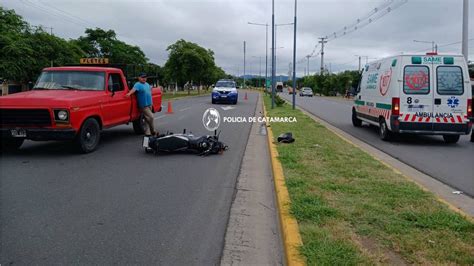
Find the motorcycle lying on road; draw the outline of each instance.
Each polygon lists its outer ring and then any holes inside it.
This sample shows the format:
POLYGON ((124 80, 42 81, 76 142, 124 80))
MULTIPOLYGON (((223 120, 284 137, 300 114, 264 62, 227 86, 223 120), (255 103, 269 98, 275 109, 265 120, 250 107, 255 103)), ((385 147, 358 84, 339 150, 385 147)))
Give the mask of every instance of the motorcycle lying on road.
POLYGON ((143 147, 145 148, 145 152, 157 154, 161 152, 165 153, 186 152, 191 152, 202 156, 206 156, 212 154, 219 154, 228 149, 228 146, 218 140, 220 133, 218 135, 216 130, 213 135, 208 135, 197 137, 192 134, 187 134, 185 129, 182 134, 176 134, 170 133, 149 137, 145 136, 143 140, 143 147))

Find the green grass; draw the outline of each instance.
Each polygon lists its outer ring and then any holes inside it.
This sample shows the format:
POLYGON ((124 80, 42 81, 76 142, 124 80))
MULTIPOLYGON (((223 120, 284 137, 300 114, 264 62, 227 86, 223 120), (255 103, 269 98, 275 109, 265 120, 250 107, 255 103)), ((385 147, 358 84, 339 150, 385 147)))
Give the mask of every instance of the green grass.
POLYGON ((163 100, 167 100, 179 98, 194 96, 203 95, 209 95, 211 91, 211 89, 207 90, 209 91, 201 90, 199 94, 197 90, 191 90, 189 94, 188 95, 188 91, 176 91, 178 92, 172 91, 164 91, 163 94, 162 98, 163 100))
POLYGON ((404 263, 429 264, 455 264, 474 265, 474 225, 460 215, 450 210, 430 193, 425 191, 359 149, 349 144, 298 110, 292 110, 288 104, 270 110, 270 99, 267 95, 264 99, 269 116, 296 116, 298 123, 272 123, 271 127, 275 136, 285 132, 292 132, 296 140, 293 144, 277 144, 279 158, 283 166, 291 201, 290 211, 298 220, 303 241, 301 252, 306 258, 309 265, 399 264, 404 263))

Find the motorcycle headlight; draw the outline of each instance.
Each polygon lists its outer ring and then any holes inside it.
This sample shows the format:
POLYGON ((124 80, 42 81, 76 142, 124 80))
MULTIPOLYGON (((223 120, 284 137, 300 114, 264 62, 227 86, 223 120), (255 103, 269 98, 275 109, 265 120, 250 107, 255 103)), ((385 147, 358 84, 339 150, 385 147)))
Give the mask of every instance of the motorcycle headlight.
POLYGON ((68 122, 69 118, 69 112, 66 110, 55 110, 54 112, 55 120, 59 122, 68 122))

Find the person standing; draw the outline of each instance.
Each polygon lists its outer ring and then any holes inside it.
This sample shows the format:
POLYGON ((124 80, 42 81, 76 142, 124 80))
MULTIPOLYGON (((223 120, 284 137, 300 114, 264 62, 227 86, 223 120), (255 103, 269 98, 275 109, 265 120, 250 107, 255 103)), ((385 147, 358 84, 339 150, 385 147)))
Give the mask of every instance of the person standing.
POLYGON ((146 81, 148 76, 144 73, 141 73, 138 78, 138 82, 135 83, 132 89, 124 96, 128 97, 132 94, 136 92, 137 96, 138 106, 139 109, 143 115, 145 120, 145 136, 157 135, 154 128, 154 118, 152 110, 152 100, 151 87, 146 81))

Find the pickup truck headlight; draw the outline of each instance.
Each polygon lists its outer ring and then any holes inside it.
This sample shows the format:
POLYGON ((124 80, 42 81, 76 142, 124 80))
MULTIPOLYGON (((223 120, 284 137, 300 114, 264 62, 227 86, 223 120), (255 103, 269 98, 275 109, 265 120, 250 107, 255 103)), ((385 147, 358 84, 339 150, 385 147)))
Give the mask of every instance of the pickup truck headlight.
POLYGON ((66 110, 54 110, 54 112, 55 120, 59 122, 68 122, 69 120, 69 112, 66 110))

